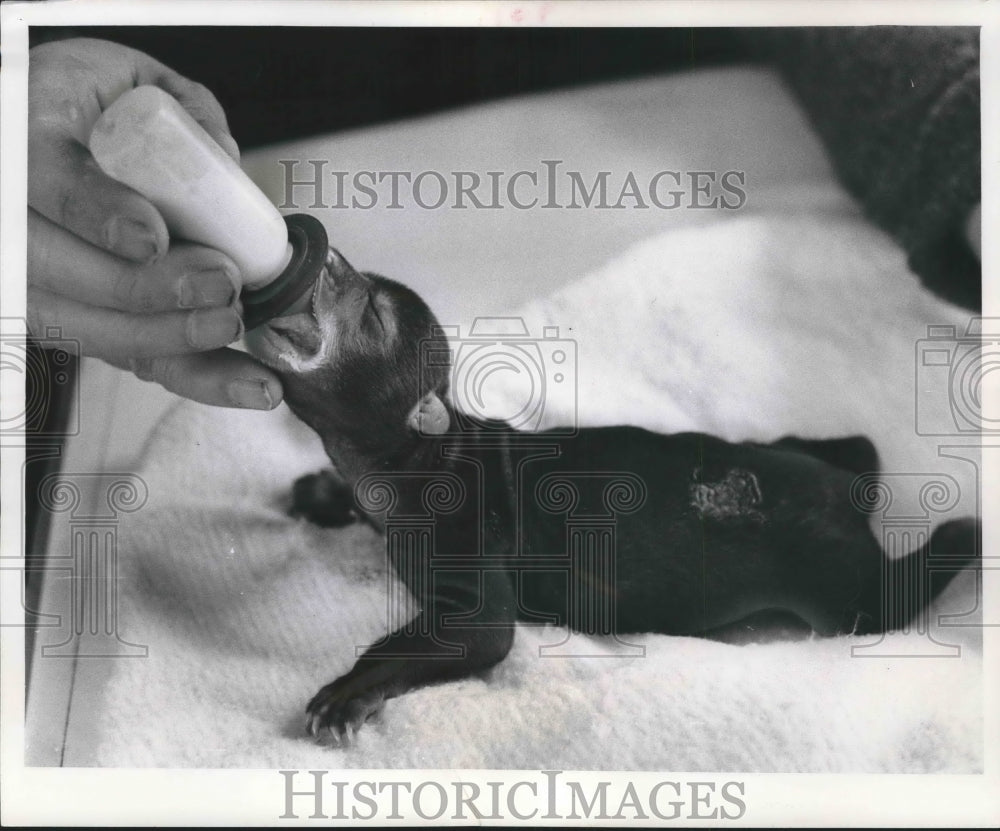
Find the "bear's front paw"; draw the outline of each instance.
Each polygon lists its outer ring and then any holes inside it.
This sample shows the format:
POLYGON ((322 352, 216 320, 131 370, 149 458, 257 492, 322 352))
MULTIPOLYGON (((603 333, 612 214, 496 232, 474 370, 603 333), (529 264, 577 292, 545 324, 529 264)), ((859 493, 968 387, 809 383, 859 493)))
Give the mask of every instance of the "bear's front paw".
POLYGON ((335 476, 332 471, 325 470, 318 473, 305 475, 296 480, 293 486, 291 515, 301 516, 322 527, 340 527, 353 523, 356 518, 353 508, 353 496, 350 487, 335 476))
POLYGON ((360 677, 345 675, 320 689, 306 707, 307 714, 306 729, 318 742, 328 738, 337 746, 348 746, 353 738, 364 723, 379 714, 384 707, 385 693, 378 687, 366 687, 360 677))

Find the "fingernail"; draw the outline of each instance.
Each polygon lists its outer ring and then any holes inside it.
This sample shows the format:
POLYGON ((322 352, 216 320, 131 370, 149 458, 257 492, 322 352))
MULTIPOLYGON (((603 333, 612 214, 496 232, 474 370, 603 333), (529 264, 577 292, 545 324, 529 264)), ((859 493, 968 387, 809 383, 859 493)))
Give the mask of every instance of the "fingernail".
POLYGON ((145 262, 156 257, 158 253, 158 245, 155 233, 143 222, 127 217, 115 216, 108 221, 104 228, 105 241, 109 249, 133 261, 145 262))
POLYGON ((178 282, 179 308, 194 308, 212 306, 225 306, 232 305, 238 295, 234 281, 224 268, 212 268, 183 275, 178 282))
POLYGON ((271 410, 275 406, 266 382, 262 381, 244 379, 240 379, 231 382, 227 385, 226 390, 230 402, 235 406, 245 408, 264 410, 271 410))
POLYGON ((188 342, 193 348, 201 350, 222 347, 238 339, 243 334, 243 324, 239 315, 231 308, 190 312, 188 316, 186 332, 188 342))

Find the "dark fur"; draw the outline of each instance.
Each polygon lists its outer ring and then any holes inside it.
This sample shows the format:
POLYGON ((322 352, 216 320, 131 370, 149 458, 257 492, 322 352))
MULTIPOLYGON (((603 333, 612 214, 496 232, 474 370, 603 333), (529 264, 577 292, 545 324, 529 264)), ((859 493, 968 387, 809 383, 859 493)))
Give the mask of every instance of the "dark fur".
MULTIPOLYGON (((461 484, 465 497, 455 511, 434 516, 434 551, 393 550, 392 565, 416 596, 421 610, 416 619, 368 649, 351 671, 321 689, 307 707, 313 734, 326 727, 338 739, 359 726, 388 699, 421 685, 465 677, 502 661, 513 642, 515 621, 580 624, 568 614, 570 586, 584 586, 590 598, 611 603, 615 633, 644 632, 708 636, 742 619, 775 610, 792 614, 820 634, 871 633, 902 626, 908 621, 883 619, 883 581, 899 582, 900 566, 888 565, 864 515, 853 507, 848 493, 856 474, 877 469, 875 449, 863 436, 824 442, 788 438, 772 444, 730 443, 699 433, 663 435, 627 426, 586 429, 571 437, 521 433, 501 423, 459 419, 446 404, 452 428, 444 435, 422 435, 407 425, 407 413, 421 397, 446 398, 448 370, 420 367, 420 340, 430 337, 437 321, 418 296, 401 285, 373 274, 360 275, 344 263, 337 272, 334 294, 318 304, 317 316, 335 315, 338 335, 331 359, 310 374, 283 373, 286 400, 298 416, 318 432, 339 475, 319 474, 296 482, 295 510, 325 525, 349 521, 348 497, 357 485, 362 495, 373 474, 388 476, 399 497, 391 511, 369 511, 365 517, 382 531, 394 517, 427 513, 422 490, 428 480, 443 476, 461 484), (567 517, 541 505, 536 488, 552 473, 576 478, 580 509, 593 513, 601 508, 606 481, 579 475, 591 472, 628 473, 646 486, 641 508, 615 516, 614 577, 604 568, 581 574, 550 566, 567 553, 567 517)), ((977 523, 961 520, 941 527, 930 542, 936 553, 954 554, 956 570, 975 558, 977 523)), ((926 548, 909 554, 919 565, 928 554, 926 548)), ((915 592, 917 587, 894 585, 897 591, 915 592)))

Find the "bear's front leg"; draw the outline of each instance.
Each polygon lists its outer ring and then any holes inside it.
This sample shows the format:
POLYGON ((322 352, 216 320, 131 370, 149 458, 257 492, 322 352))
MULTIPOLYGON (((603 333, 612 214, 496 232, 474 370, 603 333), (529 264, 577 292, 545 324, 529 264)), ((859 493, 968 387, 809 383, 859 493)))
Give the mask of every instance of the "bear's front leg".
POLYGON ((468 677, 494 666, 508 654, 514 639, 514 600, 508 575, 492 571, 482 575, 482 605, 477 591, 459 591, 455 584, 449 585, 445 594, 425 599, 428 609, 366 650, 348 673, 321 688, 308 704, 306 729, 317 740, 331 739, 334 744, 346 745, 365 722, 380 712, 385 701, 419 687, 468 677))
POLYGON ((386 699, 385 683, 392 674, 390 667, 371 664, 361 669, 357 663, 351 671, 321 688, 310 701, 306 709, 307 714, 306 729, 317 740, 325 739, 324 732, 335 744, 348 745, 362 725, 381 711, 386 699))

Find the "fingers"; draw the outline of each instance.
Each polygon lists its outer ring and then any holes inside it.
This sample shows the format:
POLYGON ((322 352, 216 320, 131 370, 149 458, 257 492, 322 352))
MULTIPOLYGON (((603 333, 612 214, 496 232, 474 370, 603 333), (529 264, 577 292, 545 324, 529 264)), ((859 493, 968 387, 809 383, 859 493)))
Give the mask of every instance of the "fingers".
POLYGON ((174 96, 227 152, 238 161, 239 151, 228 130, 224 112, 212 93, 202 85, 192 82, 143 53, 112 43, 86 39, 76 39, 33 48, 29 81, 29 205, 45 217, 95 245, 134 261, 147 262, 163 255, 168 248, 168 230, 158 210, 141 195, 104 174, 86 147, 94 122, 115 99, 135 85, 156 84, 174 96))
POLYGON ((72 138, 49 135, 41 137, 30 136, 28 188, 29 206, 52 222, 95 245, 132 261, 147 262, 162 256, 168 248, 169 238, 165 222, 155 207, 141 195, 104 174, 86 148, 72 138))
POLYGON ((276 374, 246 354, 232 349, 214 348, 235 340, 243 329, 236 309, 232 307, 157 315, 134 315, 85 305, 33 287, 28 288, 28 329, 36 336, 50 334, 54 326, 62 340, 75 340, 81 343, 83 353, 101 358, 115 366, 132 371, 141 379, 159 383, 171 392, 208 405, 269 410, 281 402, 283 394, 280 381, 276 374), (199 334, 192 338, 192 328, 199 334))
POLYGON ((238 162, 239 150, 229 131, 224 111, 215 97, 204 85, 191 81, 143 52, 112 42, 89 38, 75 38, 37 46, 30 51, 31 69, 29 80, 31 95, 30 115, 86 145, 95 121, 118 97, 135 86, 156 85, 173 95, 226 151, 238 162))
POLYGON ((154 84, 171 93, 236 161, 240 155, 220 104, 206 87, 188 80, 141 52, 113 43, 90 39, 74 39, 35 47, 30 53, 29 94, 29 195, 28 306, 29 330, 37 335, 54 326, 66 338, 79 340, 82 352, 130 369, 174 392, 204 403, 270 409, 282 399, 279 377, 246 354, 220 348, 243 335, 238 296, 242 281, 234 263, 222 253, 191 244, 170 244, 167 227, 158 210, 145 197, 105 175, 86 148, 94 122, 121 94, 138 85, 154 84))
POLYGON ((122 365, 130 358, 140 359, 182 354, 219 348, 238 339, 244 333, 238 306, 198 309, 193 311, 142 315, 93 306, 29 285, 27 298, 28 328, 35 336, 53 327, 61 329, 61 337, 80 341, 82 354, 95 356, 122 365))
POLYGON ((88 243, 29 209, 28 246, 28 274, 32 286, 51 293, 65 295, 81 303, 122 311, 149 314, 205 307, 232 305, 236 301, 241 285, 237 268, 227 256, 216 250, 194 244, 174 243, 162 258, 147 264, 137 264, 108 253, 88 243))
POLYGON ((130 369, 141 379, 158 383, 169 391, 201 403, 215 406, 270 410, 282 401, 282 387, 276 375, 244 353, 227 348, 213 351, 195 354, 130 360, 124 368, 130 369))
POLYGON ((243 330, 236 294, 235 267, 219 252, 196 245, 175 245, 160 262, 145 267, 125 262, 84 242, 36 215, 29 241, 32 282, 28 290, 28 329, 37 336, 57 327, 61 338, 79 341, 82 352, 135 372, 142 379, 157 382, 173 393, 210 405, 270 410, 282 400, 282 388, 277 375, 244 353, 218 348, 238 338, 243 330), (68 288, 77 293, 73 299, 60 293, 68 288), (187 305, 203 305, 191 311, 180 311, 187 305), (66 250, 54 242, 67 243, 66 250))
POLYGON ((81 39, 46 44, 31 50, 29 80, 29 118, 28 189, 29 205, 48 219, 96 245, 133 260, 144 261, 165 253, 168 241, 167 228, 158 211, 139 194, 103 174, 86 147, 90 132, 102 109, 102 101, 118 96, 134 84, 134 66, 146 57, 136 51, 101 41, 81 39))

